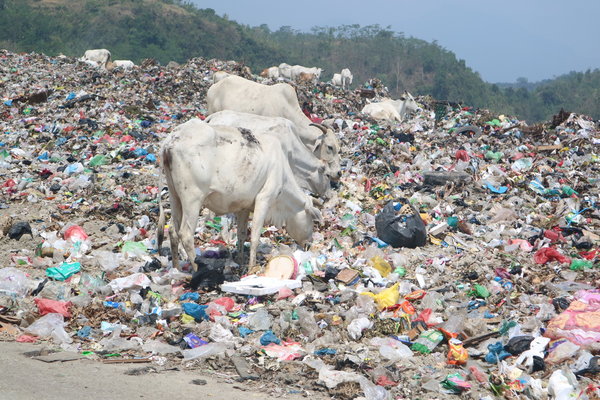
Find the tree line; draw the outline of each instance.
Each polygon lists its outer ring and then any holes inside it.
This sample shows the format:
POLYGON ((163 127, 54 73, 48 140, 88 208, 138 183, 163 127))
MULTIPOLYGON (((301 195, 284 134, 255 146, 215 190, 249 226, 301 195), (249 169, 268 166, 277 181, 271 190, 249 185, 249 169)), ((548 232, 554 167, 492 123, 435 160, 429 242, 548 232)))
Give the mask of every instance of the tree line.
POLYGON ((346 66, 354 73, 354 87, 372 78, 379 78, 395 97, 406 89, 415 95, 430 95, 439 100, 447 100, 511 115, 532 122, 547 120, 562 108, 600 118, 600 69, 569 73, 555 79, 533 84, 521 81, 514 84, 492 84, 486 82, 453 53, 434 42, 430 43, 378 25, 347 25, 336 27, 315 27, 309 32, 302 32, 286 26, 272 32, 266 25, 252 27, 218 16, 213 9, 199 9, 189 2, 176 0, 0 0, 0 48, 18 52, 37 52, 54 55, 80 56, 88 48, 109 48, 115 59, 131 59, 137 62, 151 57, 165 64, 172 60, 182 63, 193 57, 200 57, 242 61, 256 73, 265 68, 282 62, 322 67, 325 71, 321 79, 327 80, 346 66))

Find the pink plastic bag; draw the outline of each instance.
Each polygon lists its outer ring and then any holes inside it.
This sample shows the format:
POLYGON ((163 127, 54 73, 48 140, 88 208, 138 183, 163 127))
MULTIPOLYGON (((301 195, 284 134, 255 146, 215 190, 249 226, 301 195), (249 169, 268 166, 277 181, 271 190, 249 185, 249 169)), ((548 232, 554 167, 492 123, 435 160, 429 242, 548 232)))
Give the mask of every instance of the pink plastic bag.
POLYGON ((51 313, 58 313, 62 315, 66 318, 70 318, 71 314, 69 310, 72 304, 71 302, 66 302, 48 299, 39 298, 35 298, 34 301, 38 307, 40 315, 45 315, 51 313))
POLYGON ((83 228, 77 225, 73 225, 66 229, 64 233, 64 239, 66 240, 70 240, 73 242, 81 241, 81 242, 85 241, 88 237, 88 236, 83 229, 83 228))
POLYGON ((564 338, 584 348, 591 348, 595 344, 600 343, 600 289, 585 291, 580 291, 575 294, 575 299, 564 312, 552 319, 548 324, 544 336, 553 339, 559 339, 564 338))

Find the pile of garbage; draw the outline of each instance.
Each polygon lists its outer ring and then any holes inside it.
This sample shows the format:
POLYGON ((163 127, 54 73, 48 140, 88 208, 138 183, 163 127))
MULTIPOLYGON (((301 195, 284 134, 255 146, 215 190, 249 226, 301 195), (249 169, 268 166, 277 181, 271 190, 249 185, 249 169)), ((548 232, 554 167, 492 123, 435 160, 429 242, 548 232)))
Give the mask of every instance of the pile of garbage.
POLYGON ((562 112, 551 122, 532 126, 510 117, 421 96, 419 112, 400 123, 368 120, 360 111, 365 103, 385 92, 368 85, 349 92, 323 83, 298 87, 300 104, 309 104, 311 118, 334 129, 342 142, 343 175, 338 188, 321 208, 325 222, 315 232, 311 249, 298 249, 280 229, 268 228, 262 236, 258 255, 265 274, 245 277, 246 269, 234 261, 236 235, 233 217, 202 214, 197 228, 199 275, 171 267, 168 249, 156 249, 156 224, 160 194, 157 152, 161 140, 178 124, 206 114, 205 95, 215 71, 246 72, 242 64, 196 58, 183 65, 161 66, 150 60, 131 70, 101 71, 71 58, 0 51, 0 193, 0 340, 49 343, 57 350, 107 362, 148 362, 157 366, 210 369, 250 384, 268 384, 272 395, 299 393, 339 398, 396 399, 430 398, 466 394, 470 398, 599 399, 600 309, 600 240, 599 169, 600 124, 583 115, 562 112))

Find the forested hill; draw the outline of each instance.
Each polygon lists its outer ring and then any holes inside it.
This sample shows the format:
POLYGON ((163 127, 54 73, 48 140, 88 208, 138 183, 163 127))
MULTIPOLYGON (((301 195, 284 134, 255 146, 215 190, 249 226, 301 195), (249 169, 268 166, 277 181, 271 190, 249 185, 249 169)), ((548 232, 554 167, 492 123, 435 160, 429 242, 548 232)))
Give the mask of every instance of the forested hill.
POLYGON ((322 78, 326 80, 346 66, 352 70, 356 87, 370 78, 379 78, 395 95, 406 89, 415 94, 429 94, 438 99, 449 100, 517 116, 532 122, 548 119, 562 108, 600 118, 600 70, 569 74, 556 79, 525 87, 488 84, 451 52, 434 43, 430 43, 376 26, 353 25, 331 28, 315 28, 308 34, 285 27, 273 32, 264 25, 257 27, 245 26, 218 16, 210 9, 201 10, 181 0, 0 0, 0 47, 12 51, 39 52, 51 55, 81 56, 87 48, 108 48, 116 59, 131 59, 138 62, 145 58, 154 58, 165 64, 170 61, 185 62, 188 58, 199 57, 243 61, 256 73, 266 67, 283 62, 322 67, 325 71, 322 78))

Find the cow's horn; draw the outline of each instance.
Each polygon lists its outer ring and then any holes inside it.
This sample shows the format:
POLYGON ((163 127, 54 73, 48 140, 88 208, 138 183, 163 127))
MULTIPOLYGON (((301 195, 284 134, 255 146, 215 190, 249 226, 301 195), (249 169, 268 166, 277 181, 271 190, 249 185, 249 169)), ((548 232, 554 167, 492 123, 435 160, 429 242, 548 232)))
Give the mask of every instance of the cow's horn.
POLYGON ((314 126, 320 129, 323 133, 323 134, 327 134, 327 128, 321 124, 313 123, 311 123, 310 126, 314 126))

